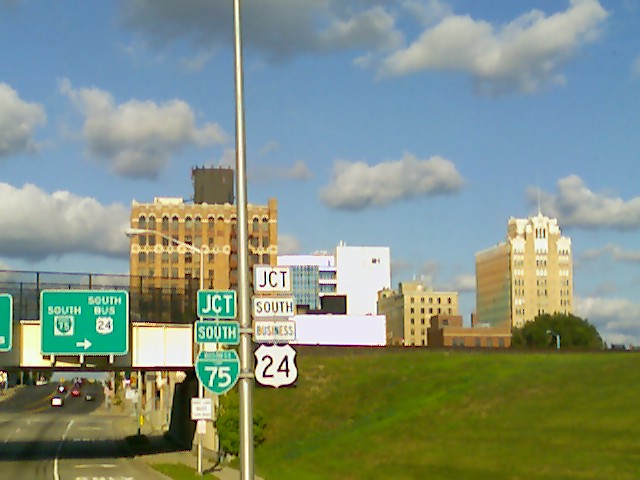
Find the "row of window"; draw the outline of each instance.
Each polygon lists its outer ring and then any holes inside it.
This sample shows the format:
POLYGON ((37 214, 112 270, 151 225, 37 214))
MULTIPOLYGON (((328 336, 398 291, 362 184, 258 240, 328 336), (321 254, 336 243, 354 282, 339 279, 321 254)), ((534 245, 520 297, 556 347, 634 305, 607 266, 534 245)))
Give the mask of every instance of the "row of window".
MULTIPOLYGON (((437 303, 437 304, 441 304, 442 302, 442 297, 436 297, 437 303)), ((416 299, 416 297, 411 296, 410 299, 410 303, 415 303, 416 299)), ((429 297, 428 302, 430 304, 434 303, 434 297, 429 297)), ((425 302, 425 297, 420 297, 420 303, 424 304, 425 302)), ((447 303, 450 304, 452 303, 452 299, 453 298, 449 297, 447 299, 447 303)))
MULTIPOLYGON (((222 214, 216 217, 210 215, 204 222, 200 216, 192 217, 187 215, 183 221, 185 229, 201 229, 204 224, 207 224, 210 228, 214 226, 216 222, 221 223, 225 223, 229 221, 234 224, 237 220, 234 214, 228 221, 222 214)), ((162 216, 161 225, 162 230, 178 229, 181 222, 180 216, 175 215, 170 218, 167 216, 162 216)), ((146 217, 142 214, 138 219, 138 228, 156 230, 156 220, 155 216, 146 217)), ((269 218, 265 216, 261 218, 254 217, 251 224, 253 231, 268 230, 269 224, 269 218)))
MULTIPOLYGON (((433 315, 435 313, 435 309, 431 306, 428 310, 428 313, 433 315)), ((420 307, 420 312, 421 314, 425 314, 426 312, 424 307, 420 307)), ((437 313, 439 314, 443 313, 443 309, 439 307, 437 309, 437 313)), ((452 308, 448 308, 446 313, 451 314, 453 313, 452 308)), ((410 309, 410 313, 413 314, 415 313, 415 308, 411 307, 410 309)))

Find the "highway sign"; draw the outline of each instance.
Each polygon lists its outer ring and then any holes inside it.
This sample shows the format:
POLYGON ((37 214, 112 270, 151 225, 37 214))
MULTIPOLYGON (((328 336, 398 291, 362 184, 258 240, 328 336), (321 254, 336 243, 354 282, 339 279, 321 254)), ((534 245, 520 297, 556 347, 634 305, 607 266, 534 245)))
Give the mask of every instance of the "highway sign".
POLYGON ((295 315, 295 301, 294 297, 260 297, 254 296, 252 300, 252 312, 254 317, 291 317, 295 315))
POLYGON ((232 345, 238 345, 240 342, 240 334, 239 323, 235 321, 216 321, 207 320, 203 321, 195 321, 196 343, 216 343, 232 345))
POLYGON ((0 294, 0 352, 10 351, 12 347, 13 317, 13 300, 11 294, 0 294))
POLYGON ((291 282, 290 268, 288 266, 282 267, 274 267, 266 265, 254 265, 254 292, 259 293, 284 293, 291 292, 292 287, 291 282))
POLYGON ((191 420, 213 420, 212 398, 201 398, 195 397, 191 399, 191 420))
POLYGON ((197 297, 197 313, 198 317, 205 318, 232 319, 236 318, 236 292, 233 290, 199 290, 197 297))
POLYGON ((239 356, 235 350, 219 350, 217 351, 201 351, 196 361, 196 375, 201 384, 216 395, 222 395, 231 389, 236 383, 239 377, 240 365, 239 356))
POLYGON ((289 345, 260 345, 254 353, 256 359, 255 380, 260 384, 277 388, 293 384, 297 380, 298 372, 296 362, 296 352, 294 348, 289 345))
POLYGON ((129 311, 128 292, 120 290, 45 290, 41 292, 40 311, 41 333, 41 354, 46 355, 126 355, 129 347, 129 311))
POLYGON ((282 342, 284 343, 294 341, 296 340, 296 335, 295 322, 291 320, 254 320, 254 335, 253 340, 257 343, 277 343, 282 342))

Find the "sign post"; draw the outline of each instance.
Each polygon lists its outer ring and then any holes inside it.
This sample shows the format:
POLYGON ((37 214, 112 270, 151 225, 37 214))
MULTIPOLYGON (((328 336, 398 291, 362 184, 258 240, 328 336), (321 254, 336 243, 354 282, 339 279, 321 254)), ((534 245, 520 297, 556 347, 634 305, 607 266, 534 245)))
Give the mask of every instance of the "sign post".
POLYGON ((0 294, 0 352, 6 352, 12 349, 13 316, 13 300, 11 294, 0 294))
POLYGON ((129 311, 128 292, 117 290, 45 290, 41 292, 40 310, 41 332, 41 354, 46 355, 127 355, 129 347, 129 311))

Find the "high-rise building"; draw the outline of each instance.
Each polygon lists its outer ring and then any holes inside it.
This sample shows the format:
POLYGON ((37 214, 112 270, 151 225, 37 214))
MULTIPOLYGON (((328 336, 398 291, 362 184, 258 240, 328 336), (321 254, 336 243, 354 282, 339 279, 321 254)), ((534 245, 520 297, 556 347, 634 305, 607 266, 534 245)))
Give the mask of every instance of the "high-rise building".
MULTIPOLYGON (((156 197, 153 203, 139 203, 133 200, 130 217, 130 227, 155 231, 158 235, 142 234, 131 237, 130 260, 130 273, 133 281, 144 282, 148 285, 169 292, 185 288, 189 280, 200 277, 200 255, 190 251, 184 246, 170 241, 168 236, 202 251, 204 255, 204 284, 206 289, 235 289, 238 283, 237 266, 237 210, 234 204, 185 203, 181 198, 156 197)), ((277 260, 277 199, 271 198, 266 205, 247 205, 249 264, 250 269, 256 264, 275 265, 277 260)))
POLYGON ((430 326, 432 317, 439 315, 459 315, 458 292, 437 292, 421 283, 416 281, 401 282, 397 290, 386 288, 378 292, 377 314, 386 315, 387 345, 422 346, 427 346, 427 331, 430 326))
POLYGON ((336 248, 337 282, 337 293, 347 295, 347 315, 375 315, 377 310, 377 299, 378 291, 391 286, 390 247, 362 246, 348 246, 341 242, 336 248))
POLYGON ((324 253, 317 253, 309 255, 279 255, 277 261, 278 266, 289 266, 291 271, 292 293, 296 301, 296 306, 305 306, 311 310, 317 310, 321 308, 321 297, 326 294, 331 294, 336 292, 336 277, 335 256, 324 253))
POLYGON ((573 268, 570 238, 562 236, 557 220, 539 214, 526 219, 509 218, 506 241, 476 254, 477 322, 483 325, 521 327, 526 321, 532 321, 538 314, 571 313, 573 306, 573 268))

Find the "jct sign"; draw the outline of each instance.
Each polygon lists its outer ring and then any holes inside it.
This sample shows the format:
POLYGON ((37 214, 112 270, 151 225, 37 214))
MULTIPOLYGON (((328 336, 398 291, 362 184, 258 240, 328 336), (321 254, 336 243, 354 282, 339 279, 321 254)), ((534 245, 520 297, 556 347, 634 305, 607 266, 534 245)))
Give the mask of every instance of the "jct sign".
POLYGON ((291 292, 291 279, 289 267, 275 267, 263 265, 256 265, 254 268, 254 292, 258 293, 272 292, 270 293, 281 292, 291 292))

